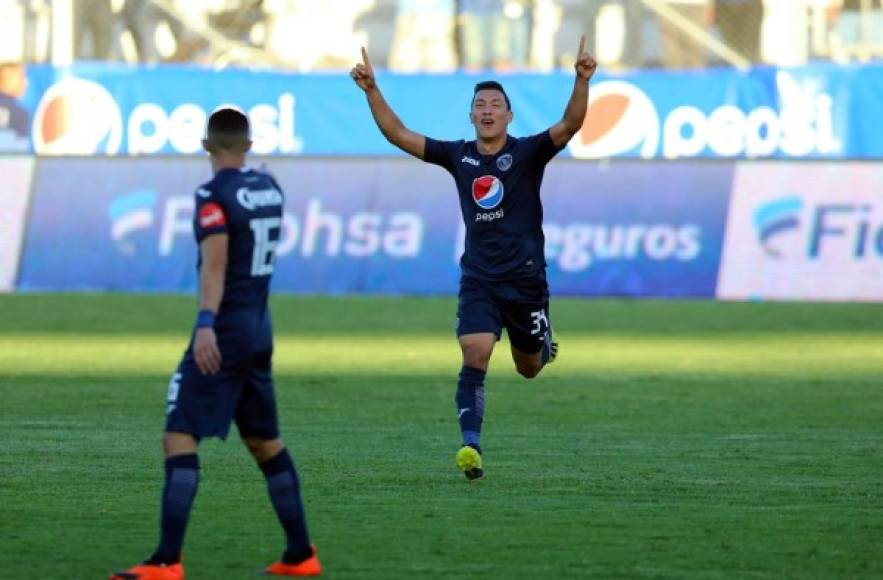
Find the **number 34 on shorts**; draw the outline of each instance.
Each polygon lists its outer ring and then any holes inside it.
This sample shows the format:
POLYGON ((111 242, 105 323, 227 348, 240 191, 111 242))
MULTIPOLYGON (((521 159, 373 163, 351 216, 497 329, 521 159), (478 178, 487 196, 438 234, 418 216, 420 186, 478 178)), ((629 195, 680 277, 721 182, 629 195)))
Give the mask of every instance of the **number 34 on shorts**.
POLYGON ((532 322, 531 335, 544 335, 549 328, 549 322, 545 310, 538 310, 530 313, 532 322))

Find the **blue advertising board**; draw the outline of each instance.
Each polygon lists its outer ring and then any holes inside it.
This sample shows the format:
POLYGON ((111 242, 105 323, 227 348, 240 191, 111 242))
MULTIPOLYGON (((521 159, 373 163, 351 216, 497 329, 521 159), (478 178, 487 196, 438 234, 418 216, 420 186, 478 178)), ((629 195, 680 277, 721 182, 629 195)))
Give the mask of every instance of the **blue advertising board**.
MULTIPOLYGON (((457 290, 464 231, 453 181, 444 170, 412 159, 266 159, 287 194, 274 281, 275 291, 306 293, 370 293, 449 294, 457 290)), ((562 160, 549 165, 543 190, 550 283, 553 293, 579 295, 714 296, 732 176, 732 163, 649 163, 626 161, 604 164, 562 160)), ((18 281, 20 290, 58 290, 193 291, 196 283, 196 245, 192 234, 193 190, 210 176, 206 159, 157 157, 115 159, 40 158, 18 281)))
MULTIPOLYGON (((346 74, 304 74, 228 69, 221 71, 173 65, 144 68, 95 63, 63 68, 36 65, 28 70, 29 88, 22 103, 31 114, 33 151, 41 155, 110 155, 197 154, 207 114, 222 104, 234 104, 249 113, 254 128, 255 152, 261 155, 356 156, 400 155, 376 129, 363 95, 346 74)), ((744 72, 724 68, 693 71, 637 71, 615 75, 600 71, 592 81, 587 122, 562 155, 580 158, 729 159, 757 158, 810 159, 883 158, 883 106, 883 65, 817 65, 788 69, 761 67, 744 72)), ((473 86, 484 74, 402 75, 379 73, 379 82, 388 101, 412 130, 441 139, 471 138, 475 133, 467 118, 473 86)), ((517 74, 502 77, 516 115, 509 131, 516 136, 538 133, 559 120, 573 87, 572 72, 517 74)))
POLYGON ((649 163, 621 161, 601 165, 582 162, 566 162, 551 165, 543 185, 544 221, 549 278, 553 291, 560 294, 607 296, 612 295, 677 297, 714 295, 732 182, 733 163, 691 162, 649 163))

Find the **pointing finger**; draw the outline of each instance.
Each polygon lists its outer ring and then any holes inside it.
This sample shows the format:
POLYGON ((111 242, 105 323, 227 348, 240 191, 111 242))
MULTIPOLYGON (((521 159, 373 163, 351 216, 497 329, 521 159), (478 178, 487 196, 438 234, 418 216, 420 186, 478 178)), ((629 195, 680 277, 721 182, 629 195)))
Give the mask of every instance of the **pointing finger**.
POLYGON ((585 35, 582 35, 580 39, 579 47, 577 55, 580 56, 584 53, 585 47, 585 35))
POLYGON ((363 62, 366 68, 370 68, 371 67, 368 55, 366 50, 364 46, 362 48, 361 46, 361 51, 363 62))

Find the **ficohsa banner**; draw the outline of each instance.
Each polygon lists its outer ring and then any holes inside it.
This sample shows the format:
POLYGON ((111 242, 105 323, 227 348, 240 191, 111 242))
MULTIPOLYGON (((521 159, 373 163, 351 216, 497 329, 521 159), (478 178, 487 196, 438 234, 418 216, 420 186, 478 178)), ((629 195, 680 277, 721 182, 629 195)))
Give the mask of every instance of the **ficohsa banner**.
POLYGON ((736 172, 731 206, 728 217, 717 296, 727 299, 829 300, 836 301, 883 301, 883 168, 873 163, 778 164, 768 163, 740 164, 736 172))

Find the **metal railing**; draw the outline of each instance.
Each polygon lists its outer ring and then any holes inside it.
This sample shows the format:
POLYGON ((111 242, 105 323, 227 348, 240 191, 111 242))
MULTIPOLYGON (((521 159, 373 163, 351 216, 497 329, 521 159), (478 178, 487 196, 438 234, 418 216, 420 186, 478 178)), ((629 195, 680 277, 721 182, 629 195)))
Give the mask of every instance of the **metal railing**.
POLYGON ((53 62, 60 64, 83 60, 119 61, 132 63, 191 62, 211 66, 242 65, 296 70, 345 69, 357 55, 359 44, 367 44, 378 65, 401 70, 450 70, 461 68, 549 70, 570 64, 579 33, 588 34, 590 48, 607 67, 686 67, 728 65, 743 69, 759 62, 795 64, 815 59, 829 59, 839 62, 883 58, 883 11, 878 0, 500 0, 497 13, 471 11, 469 0, 428 0, 424 3, 385 0, 0 0, 0 61, 53 62))

